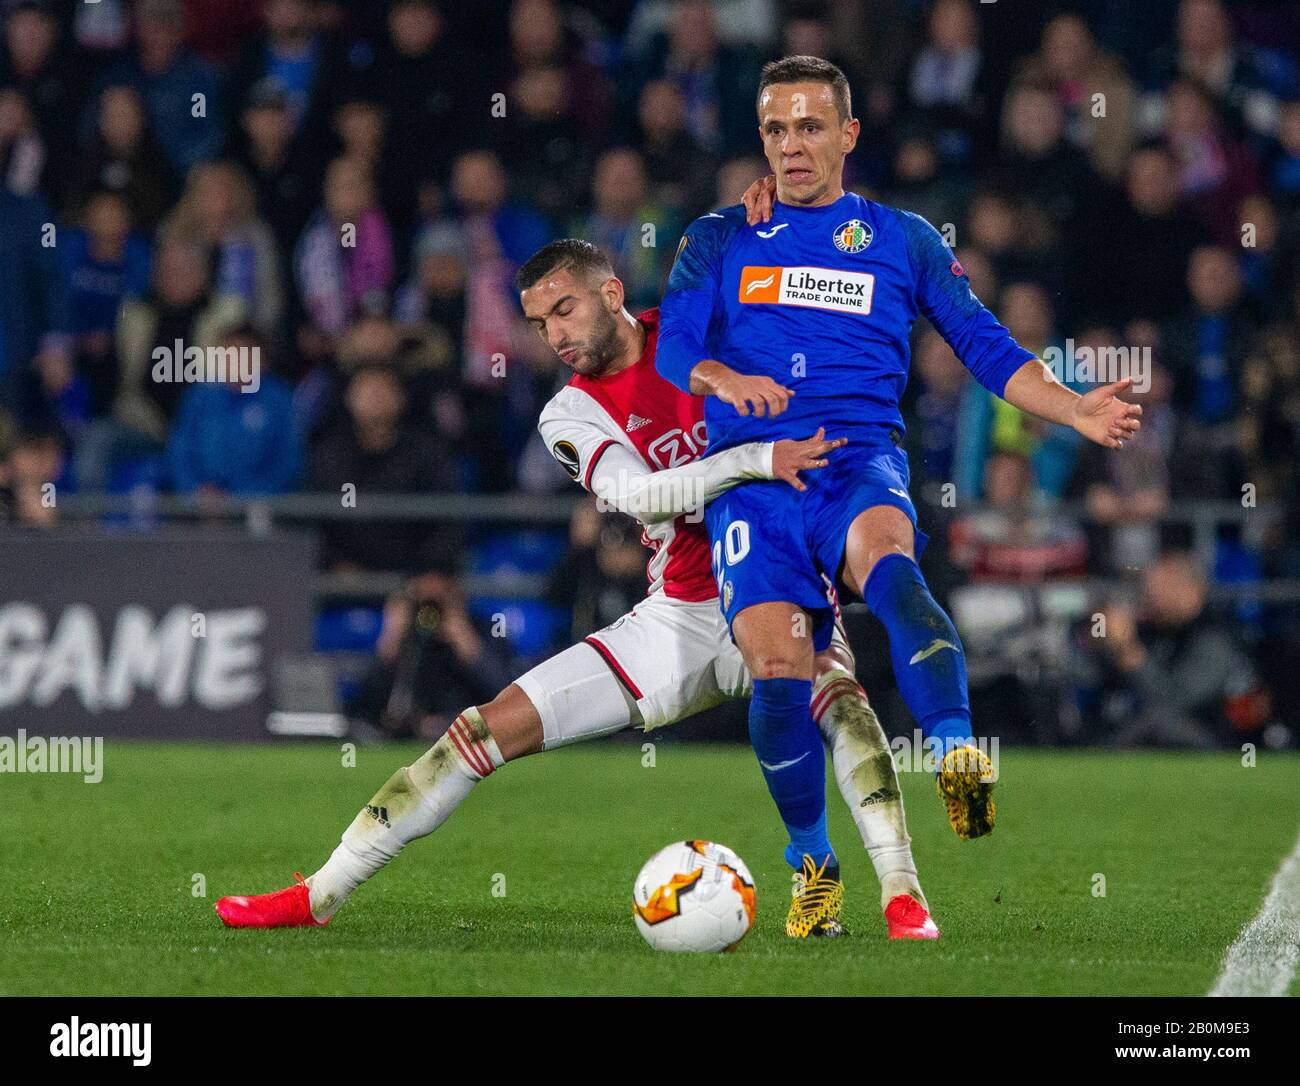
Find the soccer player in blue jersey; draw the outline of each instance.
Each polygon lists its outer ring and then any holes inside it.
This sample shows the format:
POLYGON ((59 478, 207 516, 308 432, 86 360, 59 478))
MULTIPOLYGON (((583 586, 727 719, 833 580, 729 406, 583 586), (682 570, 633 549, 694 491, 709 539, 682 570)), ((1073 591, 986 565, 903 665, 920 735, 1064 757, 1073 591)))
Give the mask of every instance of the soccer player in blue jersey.
POLYGON ((799 823, 824 788, 824 762, 808 709, 813 656, 826 645, 833 625, 821 574, 862 598, 887 629, 894 674, 909 709, 939 755, 937 786, 957 836, 968 840, 992 831, 994 767, 973 742, 963 646, 949 617, 935 601, 916 562, 925 543, 911 498, 899 401, 909 373, 909 333, 918 315, 927 317, 983 386, 1024 411, 1074 429, 1097 444, 1116 449, 1139 428, 1141 408, 1118 399, 1129 379, 1079 395, 1062 385, 974 296, 962 267, 934 227, 915 214, 878 204, 843 190, 843 166, 859 135, 846 78, 835 65, 815 57, 795 56, 772 62, 762 71, 757 98, 759 132, 777 189, 771 221, 750 225, 740 205, 707 214, 690 225, 680 245, 662 306, 657 366, 663 377, 706 400, 710 455, 744 442, 802 436, 820 427, 849 443, 802 491, 768 482, 745 483, 712 502, 705 511, 723 612, 754 679, 749 734, 773 797, 803 850, 828 857, 822 878, 837 878, 837 866, 822 826, 799 823))

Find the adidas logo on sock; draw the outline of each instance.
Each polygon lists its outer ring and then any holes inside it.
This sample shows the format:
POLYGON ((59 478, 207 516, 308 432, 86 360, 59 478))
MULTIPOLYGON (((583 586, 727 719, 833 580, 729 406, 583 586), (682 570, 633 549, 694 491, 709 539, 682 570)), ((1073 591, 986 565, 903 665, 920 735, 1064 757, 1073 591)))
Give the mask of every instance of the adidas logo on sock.
POLYGON ((629 415, 625 430, 629 433, 651 424, 651 420, 642 417, 634 413, 629 415))
POLYGON ((369 815, 386 828, 391 828, 391 824, 388 818, 388 812, 386 807, 370 805, 366 805, 365 810, 369 815))
POLYGON ((860 806, 863 807, 880 803, 888 802, 899 798, 899 794, 896 790, 889 788, 881 788, 876 790, 861 801, 860 806))

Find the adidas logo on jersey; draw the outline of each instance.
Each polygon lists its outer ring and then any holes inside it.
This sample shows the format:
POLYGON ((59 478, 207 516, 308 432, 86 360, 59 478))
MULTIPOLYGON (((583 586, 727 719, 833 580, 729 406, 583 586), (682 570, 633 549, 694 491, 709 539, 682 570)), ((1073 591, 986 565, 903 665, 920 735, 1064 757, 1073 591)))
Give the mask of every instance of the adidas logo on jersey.
POLYGON ((630 433, 651 424, 652 420, 644 418, 634 413, 630 414, 625 427, 626 432, 630 433))

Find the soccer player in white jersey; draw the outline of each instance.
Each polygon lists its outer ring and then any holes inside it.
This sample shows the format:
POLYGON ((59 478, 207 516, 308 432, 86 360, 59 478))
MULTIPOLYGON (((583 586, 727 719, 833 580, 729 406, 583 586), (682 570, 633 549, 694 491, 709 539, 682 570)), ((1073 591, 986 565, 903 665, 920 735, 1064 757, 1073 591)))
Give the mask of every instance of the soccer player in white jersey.
MULTIPOLYGON (((613 508, 638 518, 652 552, 647 598, 628 614, 521 676, 488 704, 467 708, 427 753, 391 777, 359 812, 323 868, 285 889, 262 895, 223 897, 215 906, 224 923, 237 927, 313 926, 326 923, 357 887, 391 860, 411 841, 434 832, 479 782, 509 760, 635 726, 655 729, 752 690, 751 679, 720 615, 702 512, 705 503, 743 480, 781 480, 802 491, 800 472, 820 469, 840 443, 814 437, 744 445, 705 460, 702 400, 677 390, 655 372, 656 310, 633 316, 624 306, 624 289, 604 254, 587 242, 570 239, 548 244, 521 269, 518 280, 525 315, 574 374, 543 410, 538 426, 547 446, 572 478, 613 508)), ((891 938, 937 939, 912 856, 897 778, 885 735, 853 673, 853 656, 839 630, 828 650, 819 655, 811 707, 831 754, 836 777, 880 881, 882 906, 891 938)), ((786 930, 793 937, 840 934, 843 888, 834 857, 799 856, 786 930)), ((816 798, 824 834, 825 790, 816 798)))

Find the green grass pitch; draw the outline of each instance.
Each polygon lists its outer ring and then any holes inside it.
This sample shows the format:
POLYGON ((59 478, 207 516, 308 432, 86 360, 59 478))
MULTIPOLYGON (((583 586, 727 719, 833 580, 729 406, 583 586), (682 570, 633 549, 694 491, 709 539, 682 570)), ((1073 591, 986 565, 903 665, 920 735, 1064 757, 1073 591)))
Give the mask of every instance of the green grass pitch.
POLYGON ((210 747, 108 743, 102 783, 48 774, 0 777, 5 811, 0 876, 0 994, 1204 994, 1213 982, 1224 950, 1257 909, 1300 824, 1300 757, 1266 753, 1249 769, 1232 753, 1199 755, 1002 751, 998 826, 991 838, 963 844, 951 833, 929 776, 901 774, 915 854, 943 939, 934 945, 886 940, 875 878, 837 792, 830 795, 832 833, 846 873, 848 938, 795 943, 782 934, 790 877, 780 858, 783 833, 748 749, 658 743, 654 768, 643 767, 640 741, 599 743, 523 760, 483 783, 437 835, 419 842, 357 894, 327 929, 232 932, 221 927, 211 905, 220 894, 273 890, 322 863, 350 818, 395 768, 419 755, 416 747, 360 747, 350 768, 335 744, 210 747), (757 926, 733 954, 714 956, 659 955, 642 943, 630 916, 630 888, 640 864, 660 846, 686 836, 716 839, 739 851, 758 880, 757 926), (1105 896, 1094 895, 1095 875, 1105 878, 1105 896))

